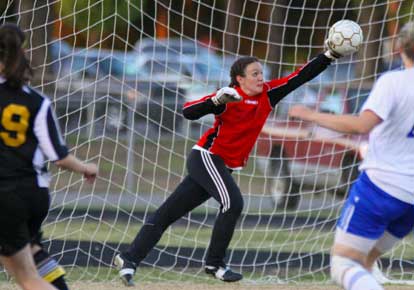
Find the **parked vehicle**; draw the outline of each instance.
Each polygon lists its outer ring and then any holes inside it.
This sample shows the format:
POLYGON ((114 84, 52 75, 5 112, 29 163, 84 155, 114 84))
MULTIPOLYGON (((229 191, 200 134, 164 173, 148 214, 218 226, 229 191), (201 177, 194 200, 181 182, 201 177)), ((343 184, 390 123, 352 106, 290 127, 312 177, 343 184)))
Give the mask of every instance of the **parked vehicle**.
MULTIPOLYGON (((157 78, 157 73, 153 73, 153 79, 150 73, 143 68, 136 65, 136 54, 132 52, 109 50, 94 48, 71 48, 59 42, 51 49, 52 59, 55 63, 56 89, 56 103, 58 112, 63 116, 60 120, 65 130, 70 131, 78 127, 82 116, 96 119, 96 121, 87 119, 88 123, 93 124, 94 130, 118 131, 128 127, 127 112, 131 111, 131 104, 137 106, 133 109, 135 119, 142 124, 154 129, 160 128, 164 131, 178 130, 181 126, 182 118, 180 114, 181 108, 185 100, 183 89, 178 87, 177 78, 175 80, 162 77, 157 78), (131 95, 136 97, 136 102, 130 99, 131 95), (88 105, 93 103, 92 107, 88 105)), ((155 68, 153 59, 150 65, 155 68)))
POLYGON ((176 56, 177 55, 196 56, 198 55, 203 56, 212 57, 209 48, 203 45, 197 41, 191 39, 177 38, 169 38, 159 39, 147 38, 143 38, 136 42, 134 49, 139 54, 159 54, 176 56))
MULTIPOLYGON (((145 123, 147 127, 165 132, 175 132, 181 128, 183 119, 180 113, 182 105, 185 101, 185 90, 181 85, 187 81, 186 79, 189 74, 185 67, 177 63, 165 62, 165 56, 155 57, 149 58, 142 55, 139 58, 135 53, 114 52, 109 56, 102 58, 99 63, 99 69, 100 75, 104 74, 119 78, 119 81, 131 89, 136 91, 138 99, 136 103, 135 118, 138 122, 145 123)), ((115 112, 110 119, 117 120, 116 116, 126 112, 126 107, 122 111, 118 104, 118 114, 116 115, 117 110, 113 109, 107 112, 115 112)), ((125 117, 123 123, 125 123, 125 117)))
POLYGON ((60 75, 63 77, 69 77, 73 80, 82 80, 84 79, 95 80, 99 78, 110 76, 122 79, 140 78, 141 74, 140 73, 133 64, 134 56, 132 53, 128 52, 91 48, 77 48, 72 51, 72 53, 63 59, 60 75))
POLYGON ((165 82, 188 83, 192 83, 192 73, 190 69, 186 64, 182 63, 178 60, 179 56, 171 57, 165 54, 136 54, 134 62, 135 69, 140 72, 140 74, 153 81, 158 82, 165 82))
MULTIPOLYGON (((134 64, 141 75, 148 77, 148 81, 159 84, 171 83, 175 83, 181 99, 170 98, 171 90, 164 90, 164 99, 158 98, 158 103, 163 102, 172 109, 172 106, 179 105, 176 111, 180 111, 184 101, 194 100, 211 93, 219 87, 218 80, 213 78, 213 75, 219 77, 222 72, 219 68, 213 66, 209 66, 203 62, 199 62, 198 58, 194 58, 190 56, 182 55, 175 55, 173 58, 170 54, 149 53, 145 51, 136 55, 134 64)), ((187 130, 187 125, 191 127, 190 133, 197 130, 203 124, 211 125, 214 119, 214 115, 207 115, 201 120, 187 124, 183 130, 187 130)), ((181 115, 176 115, 177 120, 181 119, 181 115)), ((169 125, 174 124, 170 117, 169 125)), ((178 121, 179 125, 181 125, 181 121, 178 121)), ((154 115, 152 119, 156 120, 154 115)))
POLYGON ((257 144, 257 163, 267 177, 271 178, 268 189, 276 206, 284 208, 297 208, 301 193, 307 189, 314 191, 331 191, 338 196, 344 196, 352 183, 358 175, 357 165, 362 160, 367 148, 367 136, 356 136, 346 135, 302 121, 292 120, 287 117, 287 111, 291 105, 300 103, 317 109, 321 111, 337 114, 358 112, 368 93, 356 89, 340 90, 333 91, 328 87, 319 91, 314 90, 311 84, 299 88, 284 99, 278 106, 276 115, 269 119, 262 131, 257 144))
POLYGON ((175 38, 160 39, 144 38, 136 43, 135 48, 137 59, 142 58, 153 59, 158 62, 168 63, 170 67, 175 67, 175 70, 182 74, 181 70, 183 70, 185 75, 192 78, 193 81, 208 84, 220 82, 219 86, 221 86, 229 81, 228 72, 224 66, 221 55, 220 57, 213 51, 206 46, 197 41, 189 39, 175 38))
POLYGON ((124 80, 134 80, 143 78, 143 74, 136 68, 133 62, 135 58, 134 54, 130 52, 101 50, 99 57, 99 64, 98 75, 110 75, 117 78, 124 80))

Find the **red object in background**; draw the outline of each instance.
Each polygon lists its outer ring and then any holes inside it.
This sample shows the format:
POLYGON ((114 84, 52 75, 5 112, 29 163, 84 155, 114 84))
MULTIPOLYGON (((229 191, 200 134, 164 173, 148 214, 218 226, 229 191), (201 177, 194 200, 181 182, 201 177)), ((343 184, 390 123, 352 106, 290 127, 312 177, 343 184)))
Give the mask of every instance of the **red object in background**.
MULTIPOLYGON (((257 143, 256 152, 258 165, 270 180, 268 189, 276 205, 282 208, 295 208, 298 204, 302 191, 331 191, 338 196, 345 196, 351 184, 358 176, 357 164, 363 159, 363 154, 367 148, 367 136, 347 135, 317 126, 313 123, 289 119, 286 117, 287 113, 279 110, 279 117, 269 119, 262 131, 257 143)), ((345 92, 331 92, 327 90, 315 97, 314 102, 310 104, 302 100, 296 100, 297 103, 306 103, 318 111, 340 114, 354 113, 356 103, 360 106, 361 101, 357 102, 353 98, 348 99, 345 92)), ((294 102, 290 102, 283 109, 287 110, 294 102)))

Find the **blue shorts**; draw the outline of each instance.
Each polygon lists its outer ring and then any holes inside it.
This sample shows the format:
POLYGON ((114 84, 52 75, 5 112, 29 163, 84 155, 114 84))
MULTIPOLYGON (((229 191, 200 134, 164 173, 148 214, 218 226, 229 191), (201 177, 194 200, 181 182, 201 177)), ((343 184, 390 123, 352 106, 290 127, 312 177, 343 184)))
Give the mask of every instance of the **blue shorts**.
POLYGON ((381 237, 385 231, 390 233, 400 239, 410 233, 414 225, 414 205, 407 203, 395 198, 382 190, 374 184, 371 181, 364 171, 362 172, 357 180, 352 187, 341 213, 338 223, 338 227, 344 231, 355 235, 369 239, 377 239, 381 237))

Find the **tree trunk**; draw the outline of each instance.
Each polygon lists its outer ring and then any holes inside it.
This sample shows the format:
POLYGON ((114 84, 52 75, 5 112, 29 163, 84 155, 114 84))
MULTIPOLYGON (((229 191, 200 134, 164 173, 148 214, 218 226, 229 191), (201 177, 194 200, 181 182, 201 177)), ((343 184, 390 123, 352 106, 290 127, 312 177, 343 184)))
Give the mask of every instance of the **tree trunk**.
POLYGON ((367 0, 363 2, 363 7, 360 11, 358 21, 363 29, 364 37, 364 46, 362 46, 358 54, 361 60, 358 64, 358 68, 355 70, 356 74, 356 78, 361 79, 360 83, 364 86, 370 86, 380 67, 380 59, 377 57, 381 55, 380 47, 381 49, 382 33, 385 32, 383 27, 386 16, 385 9, 387 5, 379 5, 379 2, 385 2, 385 0, 379 1, 367 0))
POLYGON ((31 64, 34 70, 34 77, 31 84, 41 84, 43 79, 42 75, 50 73, 50 66, 45 66, 48 56, 47 51, 47 46, 50 41, 53 29, 52 18, 53 20, 53 8, 51 4, 51 0, 39 0, 35 1, 31 0, 18 0, 17 2, 16 9, 19 16, 18 21, 19 26, 26 32, 28 43, 28 55, 31 61, 31 64))
MULTIPOLYGON (((270 15, 269 16, 269 40, 267 56, 271 69, 271 78, 278 78, 282 76, 282 70, 283 56, 282 49, 284 41, 285 24, 287 17, 287 9, 284 7, 288 7, 288 0, 279 0, 275 9, 269 11, 270 15)), ((272 0, 267 1, 273 3, 272 0)))
POLYGON ((223 37, 223 50, 228 53, 228 52, 235 53, 240 53, 239 49, 240 41, 239 33, 239 28, 241 24, 241 19, 242 7, 244 7, 244 1, 236 0, 229 0, 227 4, 227 11, 226 13, 227 17, 224 30, 223 37))

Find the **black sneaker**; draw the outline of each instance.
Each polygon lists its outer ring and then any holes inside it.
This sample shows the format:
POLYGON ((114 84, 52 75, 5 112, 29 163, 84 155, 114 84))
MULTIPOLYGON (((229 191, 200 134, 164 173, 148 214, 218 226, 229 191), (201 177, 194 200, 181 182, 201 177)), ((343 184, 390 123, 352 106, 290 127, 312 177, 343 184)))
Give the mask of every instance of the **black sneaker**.
POLYGON ((240 280, 243 278, 242 274, 234 272, 229 268, 227 267, 206 266, 205 267, 205 272, 210 275, 211 275, 216 278, 225 282, 235 282, 240 280))
POLYGON ((121 255, 123 254, 120 254, 116 255, 113 263, 119 271, 119 275, 121 279, 125 286, 134 286, 134 283, 132 279, 136 269, 136 264, 133 262, 126 259, 121 255))

